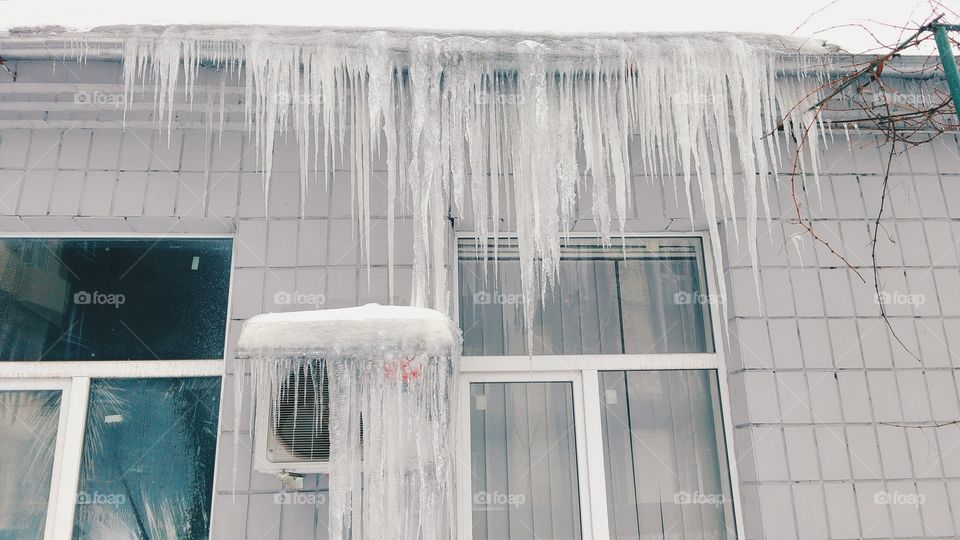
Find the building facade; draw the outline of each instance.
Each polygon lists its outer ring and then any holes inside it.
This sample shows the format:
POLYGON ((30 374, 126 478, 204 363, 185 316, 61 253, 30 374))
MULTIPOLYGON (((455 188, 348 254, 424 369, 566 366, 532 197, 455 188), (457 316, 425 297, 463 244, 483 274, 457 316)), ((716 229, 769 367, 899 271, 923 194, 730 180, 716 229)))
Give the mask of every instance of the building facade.
MULTIPOLYGON (((463 330, 464 349, 459 410, 460 524, 475 538, 954 538, 960 535, 960 239, 960 144, 952 133, 895 155, 876 250, 883 295, 874 291, 870 248, 887 160, 878 135, 864 131, 823 144, 820 183, 798 192, 818 231, 860 274, 801 231, 788 182, 769 179, 773 220, 758 219, 759 290, 754 281, 743 218, 722 223, 722 245, 713 245, 698 201, 692 222, 683 190, 659 178, 633 177, 627 236, 603 247, 586 208, 562 254, 556 292, 545 299, 529 338, 523 328, 513 216, 505 215, 498 267, 479 261, 469 216, 451 215, 446 255, 451 317, 463 330), (721 257, 727 290, 719 290, 712 257, 721 257)), ((0 279, 7 304, 3 327, 0 391, 19 392, 20 416, 60 425, 44 433, 18 431, 28 449, 31 437, 57 442, 46 468, 73 471, 77 486, 48 472, 50 516, 21 527, 0 503, 0 530, 44 525, 48 538, 108 537, 107 530, 154 531, 176 521, 176 536, 223 538, 276 539, 327 538, 326 477, 308 473, 301 488, 285 486, 276 474, 260 473, 250 406, 236 406, 237 384, 250 378, 233 358, 242 322, 263 312, 411 303, 413 218, 396 220, 393 294, 388 289, 386 168, 373 162, 369 262, 358 245, 348 163, 338 165, 329 182, 301 196, 298 145, 279 136, 275 144, 269 198, 251 136, 234 107, 219 130, 202 106, 178 101, 170 130, 159 130, 151 104, 123 107, 122 66, 116 61, 8 60, 0 78, 0 279), (62 415, 45 418, 37 401, 53 399, 62 415), (138 321, 126 308, 145 309, 153 320, 138 321), (137 301, 168 304, 166 311, 137 307, 137 301), (166 516, 194 516, 191 527, 166 516), (84 276, 113 271, 99 283, 84 276)), ((16 479, 0 477, 0 501, 31 492, 16 479)))

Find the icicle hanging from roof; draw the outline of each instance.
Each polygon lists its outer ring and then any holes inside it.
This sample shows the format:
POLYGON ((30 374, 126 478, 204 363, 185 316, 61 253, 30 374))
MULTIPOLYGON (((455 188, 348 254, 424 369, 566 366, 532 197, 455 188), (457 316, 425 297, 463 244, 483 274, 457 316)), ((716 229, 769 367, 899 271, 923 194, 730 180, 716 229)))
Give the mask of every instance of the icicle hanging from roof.
MULTIPOLYGON (((818 128, 802 103, 817 80, 778 76, 777 63, 784 53, 772 40, 724 35, 637 35, 619 38, 552 38, 535 39, 320 30, 308 37, 261 30, 174 28, 124 40, 124 80, 129 104, 137 79, 155 81, 157 110, 170 126, 174 91, 182 82, 189 98, 201 62, 245 74, 247 121, 255 136, 258 159, 269 187, 275 133, 292 130, 300 144, 302 191, 311 187, 310 163, 329 174, 342 158, 350 170, 361 252, 369 259, 371 160, 379 156, 387 161, 389 284, 393 291, 394 221, 400 200, 408 200, 415 224, 413 304, 447 310, 445 261, 449 213, 471 216, 479 243, 485 249, 501 230, 503 194, 511 200, 520 253, 525 319, 529 327, 539 296, 546 293, 557 273, 561 240, 577 219, 577 206, 590 202, 596 229, 607 243, 624 229, 631 203, 631 179, 638 174, 681 183, 693 218, 694 185, 703 204, 713 248, 722 246, 718 221, 744 217, 750 258, 757 276, 756 224, 760 205, 770 219, 766 179, 784 159, 776 129, 782 116, 795 138, 808 126, 815 141, 818 128)), ((816 144, 807 145, 806 167, 817 172, 816 144)), ((714 261, 721 292, 726 288, 719 254, 714 261)))

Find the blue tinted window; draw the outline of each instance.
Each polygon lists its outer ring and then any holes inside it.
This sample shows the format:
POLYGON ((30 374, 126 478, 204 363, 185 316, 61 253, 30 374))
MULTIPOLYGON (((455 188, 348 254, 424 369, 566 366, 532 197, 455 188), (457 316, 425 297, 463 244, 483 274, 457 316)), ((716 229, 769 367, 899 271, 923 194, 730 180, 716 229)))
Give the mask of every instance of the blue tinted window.
POLYGON ((164 379, 118 379, 94 380, 91 385, 74 527, 74 539, 125 538, 159 538, 204 539, 208 538, 216 445, 220 384, 220 378, 168 378, 164 379))
POLYGON ((0 360, 100 360, 215 359, 223 356, 232 247, 230 239, 0 239, 0 348, 0 360))

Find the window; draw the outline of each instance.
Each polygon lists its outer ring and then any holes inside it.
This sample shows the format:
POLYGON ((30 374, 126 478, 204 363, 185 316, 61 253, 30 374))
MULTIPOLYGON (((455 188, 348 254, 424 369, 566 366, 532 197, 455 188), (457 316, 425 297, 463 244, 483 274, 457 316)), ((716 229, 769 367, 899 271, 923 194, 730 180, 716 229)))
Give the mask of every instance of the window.
POLYGON ((559 277, 534 315, 533 349, 528 352, 523 317, 516 242, 506 239, 484 255, 473 238, 458 239, 458 307, 464 340, 461 392, 470 397, 462 403, 461 451, 470 455, 469 467, 461 467, 461 517, 475 540, 498 538, 737 538, 736 474, 726 458, 731 435, 723 402, 726 386, 719 374, 724 362, 714 331, 719 315, 709 289, 703 242, 699 236, 657 238, 636 236, 606 248, 590 237, 576 237, 563 245, 559 277))
POLYGON ((611 538, 725 538, 732 534, 733 517, 729 478, 725 453, 716 374, 707 370, 652 370, 648 371, 605 371, 600 373, 601 406, 608 518, 611 538))
MULTIPOLYGON (((623 245, 605 248, 593 239, 578 238, 567 243, 562 250, 558 280, 534 319, 534 354, 592 354, 713 352, 713 344, 699 239, 627 239, 623 245)), ((459 248, 460 315, 465 355, 526 355, 527 342, 523 325, 521 305, 524 301, 521 289, 518 250, 515 242, 506 241, 497 245, 496 258, 483 259, 483 254, 471 240, 461 240, 459 248)))
POLYGON ((574 432, 573 388, 570 382, 487 382, 470 384, 471 420, 472 520, 474 538, 499 538, 530 537, 560 539, 578 539, 582 537, 580 518, 577 454, 574 432))
POLYGON ((130 531, 134 537, 155 538, 166 536, 174 531, 179 539, 202 539, 207 537, 212 491, 219 405, 220 379, 212 377, 197 378, 99 379, 91 383, 86 426, 87 433, 82 455, 74 532, 73 538, 95 540, 103 537, 105 529, 130 531))
POLYGON ((199 539, 208 537, 232 253, 232 240, 213 237, 137 237, 125 238, 0 238, 0 519, 0 538, 93 539, 108 536, 199 539))
POLYGON ((222 357, 226 322, 225 302, 230 276, 231 242, 227 239, 188 240, 128 239, 31 239, 0 239, 0 316, 5 322, 0 330, 0 360, 39 361, 62 360, 166 360, 222 357))
POLYGON ((54 459, 58 438, 62 435, 61 408, 63 389, 59 384, 25 384, 20 381, 5 381, 0 383, 0 494, 5 494, 0 499, 0 538, 35 539, 43 538, 50 500, 49 496, 54 475, 54 459))

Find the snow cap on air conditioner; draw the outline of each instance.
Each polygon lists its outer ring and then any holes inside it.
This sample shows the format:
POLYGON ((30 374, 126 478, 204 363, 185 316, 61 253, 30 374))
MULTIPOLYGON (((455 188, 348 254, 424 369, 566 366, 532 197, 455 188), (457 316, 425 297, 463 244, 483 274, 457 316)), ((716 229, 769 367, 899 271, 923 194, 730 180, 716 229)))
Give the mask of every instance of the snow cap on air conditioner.
POLYGON ((447 354, 460 343, 460 334, 455 324, 444 314, 429 308, 368 304, 350 308, 263 314, 254 316, 244 324, 237 346, 237 356, 256 357, 264 355, 294 357, 310 356, 317 357, 360 355, 366 356, 377 351, 404 352, 415 354, 447 354))

